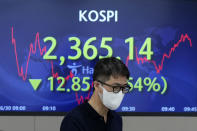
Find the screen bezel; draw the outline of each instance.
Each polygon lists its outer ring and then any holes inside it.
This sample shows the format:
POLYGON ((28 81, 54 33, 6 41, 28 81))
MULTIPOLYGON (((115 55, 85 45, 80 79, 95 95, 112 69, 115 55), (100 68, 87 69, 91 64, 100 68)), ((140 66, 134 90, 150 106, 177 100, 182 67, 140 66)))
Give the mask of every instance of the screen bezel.
MULTIPOLYGON (((171 117, 175 116, 182 117, 186 116, 191 117, 197 117, 197 112, 186 112, 188 113, 180 112, 176 112, 178 113, 172 112, 116 112, 121 116, 164 116, 162 117, 173 116, 171 117)), ((9 112, 5 111, 7 112, 0 112, 0 116, 64 116, 69 112, 9 112)))

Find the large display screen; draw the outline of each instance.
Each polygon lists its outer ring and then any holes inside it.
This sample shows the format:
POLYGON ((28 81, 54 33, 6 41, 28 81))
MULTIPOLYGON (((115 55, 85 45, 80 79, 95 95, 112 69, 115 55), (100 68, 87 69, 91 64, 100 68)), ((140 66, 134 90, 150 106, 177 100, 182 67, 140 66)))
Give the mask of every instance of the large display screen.
POLYGON ((126 94, 123 101, 117 111, 123 114, 162 114, 179 114, 186 115, 188 114, 197 115, 197 51, 197 1, 193 0, 93 0, 6 0, 1 0, 0 3, 0 108, 0 114, 9 113, 25 113, 30 114, 37 113, 46 114, 51 112, 57 115, 68 112, 91 97, 93 91, 92 76, 94 69, 95 63, 100 59, 113 56, 123 61, 129 69, 130 73, 130 77, 128 83, 131 87, 130 92, 126 94))

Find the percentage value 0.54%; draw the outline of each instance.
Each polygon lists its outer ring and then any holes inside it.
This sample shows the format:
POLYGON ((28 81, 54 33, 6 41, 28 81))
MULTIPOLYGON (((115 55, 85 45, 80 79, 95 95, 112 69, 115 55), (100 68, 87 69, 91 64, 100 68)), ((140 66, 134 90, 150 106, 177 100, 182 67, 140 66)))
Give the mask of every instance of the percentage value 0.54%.
POLYGON ((132 81, 134 80, 131 76, 129 79, 128 83, 130 86, 131 87, 130 92, 134 90, 132 89, 138 89, 139 92, 141 92, 145 89, 143 88, 146 87, 147 92, 151 92, 151 91, 155 92, 159 92, 163 95, 167 90, 167 84, 166 79, 162 76, 160 81, 159 82, 155 82, 158 81, 157 78, 158 77, 154 77, 152 80, 150 77, 145 77, 144 79, 141 77, 140 76, 134 84, 133 83, 132 81), (163 88, 160 83, 162 82, 163 83, 162 86, 163 84, 163 88))

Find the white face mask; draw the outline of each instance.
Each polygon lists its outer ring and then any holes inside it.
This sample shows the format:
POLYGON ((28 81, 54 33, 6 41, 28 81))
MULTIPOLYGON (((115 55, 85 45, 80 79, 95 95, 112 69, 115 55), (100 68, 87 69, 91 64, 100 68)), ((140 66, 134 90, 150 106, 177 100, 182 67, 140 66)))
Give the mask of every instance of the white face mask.
POLYGON ((100 85, 100 86, 103 90, 103 94, 101 94, 99 93, 100 98, 103 103, 108 109, 115 110, 119 107, 123 99, 124 95, 124 93, 122 93, 122 90, 117 93, 112 92, 108 92, 105 88, 100 85))

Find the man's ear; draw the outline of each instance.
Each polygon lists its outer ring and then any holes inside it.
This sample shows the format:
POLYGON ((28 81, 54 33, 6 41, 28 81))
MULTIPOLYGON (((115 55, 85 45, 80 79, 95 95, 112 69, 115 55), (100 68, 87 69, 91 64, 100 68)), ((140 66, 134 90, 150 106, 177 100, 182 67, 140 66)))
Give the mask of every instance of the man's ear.
POLYGON ((95 90, 98 90, 99 86, 100 83, 97 81, 95 81, 93 82, 95 90))

